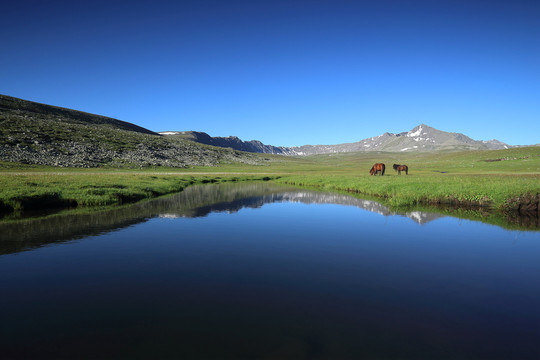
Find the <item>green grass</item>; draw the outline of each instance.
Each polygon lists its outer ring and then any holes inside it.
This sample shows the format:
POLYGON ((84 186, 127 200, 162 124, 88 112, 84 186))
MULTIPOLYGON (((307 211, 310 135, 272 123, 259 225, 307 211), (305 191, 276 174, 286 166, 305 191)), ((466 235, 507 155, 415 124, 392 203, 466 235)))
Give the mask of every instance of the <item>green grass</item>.
POLYGON ((351 192, 384 198, 388 204, 396 207, 423 204, 459 204, 491 206, 503 208, 509 199, 528 194, 538 194, 540 177, 533 175, 512 176, 506 175, 478 175, 464 174, 458 175, 429 174, 421 176, 414 175, 408 176, 390 176, 378 177, 360 176, 356 177, 344 175, 319 176, 311 175, 283 177, 277 181, 292 185, 314 187, 330 191, 338 190, 351 192))
POLYGON ((191 184, 201 182, 258 179, 266 177, 278 178, 277 182, 332 191, 346 191, 381 198, 389 205, 398 207, 422 204, 454 204, 487 206, 499 209, 512 208, 512 204, 540 194, 540 147, 527 147, 507 150, 425 153, 350 153, 319 155, 301 158, 278 157, 261 153, 256 156, 275 158, 271 165, 261 166, 241 164, 226 164, 215 167, 195 167, 187 169, 179 169, 162 167, 133 171, 110 169, 90 170, 33 166, 9 163, 0 163, 0 207, 5 211, 19 211, 33 207, 64 206, 101 206, 121 204, 180 191, 191 184), (369 176, 369 170, 374 162, 384 162, 387 166, 386 176, 369 176), (409 165, 409 175, 398 175, 392 168, 393 163, 409 165))
POLYGON ((60 207, 89 207, 119 205, 181 191, 187 186, 198 183, 208 183, 228 181, 239 181, 269 179, 268 177, 246 176, 193 176, 177 174, 169 174, 119 173, 99 173, 87 171, 68 173, 52 173, 4 174, 0 179, 0 209, 6 212, 22 212, 41 208, 60 207))
POLYGON ((540 147, 527 147, 507 150, 403 154, 397 153, 384 153, 320 155, 309 158, 314 162, 310 165, 300 165, 297 172, 282 177, 279 182, 295 185, 314 187, 332 191, 337 190, 353 192, 386 199, 387 203, 393 206, 406 206, 422 204, 457 204, 490 206, 502 209, 519 197, 530 197, 540 193, 540 147), (370 176, 368 172, 374 162, 384 162, 386 166, 386 176, 370 176), (409 175, 399 175, 391 168, 394 163, 409 165, 409 175))

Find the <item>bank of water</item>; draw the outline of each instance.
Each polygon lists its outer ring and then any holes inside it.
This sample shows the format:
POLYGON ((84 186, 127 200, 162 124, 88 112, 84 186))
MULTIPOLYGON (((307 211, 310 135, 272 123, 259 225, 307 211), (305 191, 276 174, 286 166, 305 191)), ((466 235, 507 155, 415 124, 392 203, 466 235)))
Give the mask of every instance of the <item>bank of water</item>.
POLYGON ((283 187, 265 183, 245 183, 193 186, 176 195, 99 213, 73 214, 0 224, 0 315, 2 319, 0 345, 6 358, 166 358, 304 358, 539 358, 540 312, 540 232, 521 231, 414 209, 399 214, 378 203, 345 195, 283 187))

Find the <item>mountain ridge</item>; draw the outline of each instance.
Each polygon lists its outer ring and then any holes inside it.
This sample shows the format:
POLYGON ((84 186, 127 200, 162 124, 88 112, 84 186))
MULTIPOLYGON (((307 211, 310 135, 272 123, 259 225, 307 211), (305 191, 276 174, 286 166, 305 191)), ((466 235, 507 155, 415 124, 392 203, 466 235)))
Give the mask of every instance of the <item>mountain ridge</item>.
MULTIPOLYGON (((123 130, 133 131, 145 134, 157 135, 157 133, 132 123, 108 117, 62 107, 34 102, 0 94, 0 112, 16 111, 23 113, 28 117, 30 114, 43 115, 47 115, 47 118, 54 117, 58 120, 69 119, 69 123, 78 121, 85 124, 102 125, 110 125, 123 130)), ((44 119, 42 115, 40 120, 44 119)))
POLYGON ((197 165, 215 165, 223 161, 230 162, 263 163, 271 159, 253 157, 258 153, 297 156, 349 152, 401 152, 451 150, 507 149, 513 147, 495 139, 486 141, 474 140, 464 134, 445 132, 422 123, 409 131, 397 133, 386 132, 380 135, 355 142, 332 145, 307 145, 290 147, 267 145, 258 140, 244 141, 236 136, 222 137, 213 137, 204 132, 192 131, 171 131, 158 133, 128 122, 75 110, 33 102, 0 94, 0 161, 5 161, 58 166, 93 167, 102 166, 162 166, 183 167, 197 165))
POLYGON ((159 132, 159 134, 166 136, 179 136, 189 140, 209 145, 232 148, 238 150, 251 152, 266 153, 293 156, 302 156, 331 153, 380 151, 391 152, 410 152, 414 151, 421 152, 447 150, 491 150, 506 149, 514 147, 495 139, 485 141, 481 140, 475 140, 461 133, 446 132, 436 129, 425 124, 421 124, 408 131, 397 133, 386 132, 380 135, 355 142, 330 145, 306 145, 289 147, 266 145, 257 140, 243 141, 236 136, 222 137, 213 137, 204 132, 190 131, 177 132, 173 131, 159 132))
POLYGON ((103 116, 55 106, 43 104, 4 95, 0 95, 0 161, 37 165, 45 165, 61 167, 123 167, 136 168, 152 166, 163 166, 181 168, 193 166, 216 166, 223 163, 264 164, 272 160, 257 154, 237 151, 229 148, 211 147, 190 141, 164 137, 154 132, 131 123, 103 116))

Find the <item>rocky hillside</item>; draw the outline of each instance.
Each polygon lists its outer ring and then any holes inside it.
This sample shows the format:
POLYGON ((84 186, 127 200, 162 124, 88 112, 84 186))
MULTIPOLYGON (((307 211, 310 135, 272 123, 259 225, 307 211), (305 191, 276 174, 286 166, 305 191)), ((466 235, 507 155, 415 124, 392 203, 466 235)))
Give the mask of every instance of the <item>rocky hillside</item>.
POLYGON ((376 137, 368 138, 357 142, 332 145, 305 145, 297 147, 279 147, 262 144, 259 140, 243 141, 235 137, 212 137, 205 133, 191 132, 166 132, 160 133, 168 136, 175 136, 201 143, 246 151, 287 155, 309 155, 330 153, 351 152, 381 151, 392 152, 420 152, 444 150, 472 150, 505 149, 511 146, 496 140, 482 141, 474 140, 461 133, 453 133, 441 131, 423 124, 422 124, 409 131, 396 134, 390 133, 385 133, 376 137))
POLYGON ((28 101, 7 96, 0 95, 0 161, 68 167, 100 167, 104 166, 125 167, 159 166, 182 167, 206 165, 211 166, 221 163, 237 163, 262 164, 271 160, 262 156, 238 151, 231 149, 217 148, 178 138, 165 137, 146 129, 130 123, 98 115, 28 101))

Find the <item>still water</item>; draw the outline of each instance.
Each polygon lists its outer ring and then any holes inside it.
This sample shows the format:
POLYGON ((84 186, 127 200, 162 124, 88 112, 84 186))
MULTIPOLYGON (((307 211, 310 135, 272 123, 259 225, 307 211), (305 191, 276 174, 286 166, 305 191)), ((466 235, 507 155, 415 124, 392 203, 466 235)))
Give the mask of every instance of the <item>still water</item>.
POLYGON ((106 212, 89 214, 67 214, 41 219, 0 224, 0 358, 428 358, 473 358, 540 359, 540 232, 508 230, 492 225, 417 211, 397 215, 376 202, 346 196, 279 187, 261 183, 194 186, 177 195, 106 212))

